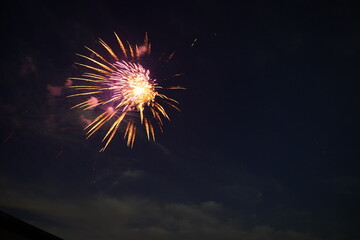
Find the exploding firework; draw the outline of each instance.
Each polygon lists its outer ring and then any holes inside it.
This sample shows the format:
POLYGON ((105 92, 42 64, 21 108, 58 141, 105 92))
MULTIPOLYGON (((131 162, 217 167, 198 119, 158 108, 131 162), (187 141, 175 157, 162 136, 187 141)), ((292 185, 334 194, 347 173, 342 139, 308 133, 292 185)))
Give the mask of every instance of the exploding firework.
MULTIPOLYGON (((78 92, 71 95, 68 97, 82 97, 87 99, 72 107, 87 110, 96 108, 102 109, 101 113, 90 122, 85 128, 87 131, 87 139, 91 136, 104 125, 110 123, 110 126, 103 139, 106 145, 99 151, 104 151, 113 138, 121 125, 124 125, 124 137, 129 147, 133 147, 136 135, 138 122, 144 127, 148 140, 155 140, 155 133, 153 124, 151 120, 155 121, 162 132, 163 118, 170 119, 164 107, 158 100, 161 99, 161 103, 165 103, 173 108, 179 110, 177 101, 158 92, 162 87, 157 84, 156 80, 151 78, 149 69, 145 68, 138 62, 143 55, 150 54, 151 46, 146 33, 144 43, 140 46, 127 44, 127 48, 115 32, 116 38, 121 51, 122 57, 116 55, 112 49, 103 40, 99 39, 99 43, 104 47, 109 56, 108 58, 85 46, 86 49, 92 54, 88 56, 76 54, 92 64, 75 63, 91 71, 83 73, 82 77, 72 77, 68 79, 81 82, 85 84, 70 86, 78 92), (140 122, 136 120, 140 118, 140 122)), ((180 87, 172 87, 166 89, 184 89, 180 87)))

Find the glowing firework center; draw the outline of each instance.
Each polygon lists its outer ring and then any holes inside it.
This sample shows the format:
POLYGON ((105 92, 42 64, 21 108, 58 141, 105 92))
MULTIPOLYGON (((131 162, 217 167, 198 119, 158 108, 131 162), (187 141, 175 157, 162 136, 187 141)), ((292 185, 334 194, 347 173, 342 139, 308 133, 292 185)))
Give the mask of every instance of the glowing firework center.
POLYGON ((115 65, 118 71, 114 71, 110 77, 112 84, 111 88, 114 93, 114 99, 118 99, 120 101, 116 108, 123 108, 123 111, 130 111, 135 109, 139 111, 143 111, 144 104, 149 105, 155 98, 157 94, 155 90, 155 80, 151 80, 149 76, 150 74, 149 70, 144 69, 140 64, 136 64, 123 61, 121 62, 116 62, 115 65))

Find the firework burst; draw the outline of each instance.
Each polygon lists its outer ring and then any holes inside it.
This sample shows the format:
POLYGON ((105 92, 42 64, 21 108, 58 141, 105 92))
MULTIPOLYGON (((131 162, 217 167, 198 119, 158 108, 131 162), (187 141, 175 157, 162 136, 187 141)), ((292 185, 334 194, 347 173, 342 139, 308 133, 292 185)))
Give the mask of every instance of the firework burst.
MULTIPOLYGON (((99 39, 99 43, 104 47, 110 57, 107 58, 103 56, 91 49, 85 46, 86 49, 92 54, 88 56, 76 54, 92 64, 75 63, 89 70, 80 77, 72 77, 68 79, 78 82, 83 82, 83 84, 70 86, 78 92, 71 95, 68 97, 82 97, 87 99, 72 107, 87 110, 97 108, 103 111, 89 123, 85 128, 88 138, 106 124, 110 123, 110 126, 103 139, 106 145, 99 151, 104 151, 113 138, 121 125, 124 125, 124 137, 129 147, 133 147, 137 130, 137 119, 140 118, 140 124, 144 127, 148 140, 155 140, 155 134, 154 127, 151 120, 155 121, 162 132, 163 118, 170 119, 163 105, 159 103, 158 99, 170 106, 178 110, 177 101, 158 92, 162 87, 157 84, 156 80, 151 78, 149 69, 144 68, 139 62, 140 58, 146 54, 150 54, 151 46, 146 33, 144 42, 141 46, 133 45, 129 43, 125 46, 116 33, 115 35, 120 48, 122 56, 116 55, 113 50, 103 40, 99 39)), ((170 89, 184 89, 180 87, 171 87, 170 89)))

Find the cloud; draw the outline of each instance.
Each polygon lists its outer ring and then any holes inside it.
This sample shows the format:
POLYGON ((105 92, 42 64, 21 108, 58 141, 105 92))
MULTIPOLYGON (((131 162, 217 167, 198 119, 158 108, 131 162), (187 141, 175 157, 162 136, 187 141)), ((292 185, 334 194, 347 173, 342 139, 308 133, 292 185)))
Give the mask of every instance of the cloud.
POLYGON ((320 179, 320 183, 330 186, 335 193, 349 195, 357 193, 359 189, 360 183, 360 179, 356 176, 339 176, 341 177, 330 178, 320 179))
POLYGON ((259 226, 249 229, 242 227, 239 220, 224 217, 224 207, 220 204, 213 201, 208 201, 197 204, 168 202, 163 202, 137 197, 126 197, 120 198, 99 194, 95 196, 86 198, 49 198, 9 192, 1 195, 0 203, 2 207, 26 211, 36 217, 27 220, 33 224, 65 239, 85 239, 89 240, 104 239, 126 239, 130 240, 141 239, 167 239, 172 240, 189 239, 229 239, 260 240, 265 239, 300 240, 316 240, 317 238, 306 233, 302 233, 290 230, 276 230, 269 226, 259 226))
POLYGON ((21 66, 19 73, 20 76, 25 77, 28 75, 37 71, 37 69, 34 62, 33 58, 30 56, 26 56, 24 60, 23 59, 23 64, 21 66))
POLYGON ((62 88, 64 87, 55 86, 48 84, 47 86, 47 90, 48 90, 50 95, 53 96, 61 96, 62 94, 62 88))
POLYGON ((128 178, 135 179, 140 178, 144 175, 144 171, 140 170, 133 170, 127 169, 129 170, 124 171, 122 175, 123 177, 128 178))

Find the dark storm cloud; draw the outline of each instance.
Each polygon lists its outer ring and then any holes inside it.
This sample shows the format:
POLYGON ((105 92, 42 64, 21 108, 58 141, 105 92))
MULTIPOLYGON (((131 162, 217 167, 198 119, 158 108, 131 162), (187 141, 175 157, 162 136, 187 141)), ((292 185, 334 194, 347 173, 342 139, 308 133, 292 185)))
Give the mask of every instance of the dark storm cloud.
POLYGON ((51 198, 20 194, 15 192, 3 192, 3 197, 0 201, 1 206, 28 212, 38 217, 30 220, 31 223, 65 239, 145 239, 225 239, 244 239, 259 240, 263 239, 304 240, 314 240, 319 239, 313 235, 289 230, 278 230, 266 225, 258 226, 248 229, 244 228, 238 219, 228 218, 223 216, 225 210, 223 206, 213 201, 206 201, 199 204, 193 204, 173 202, 161 202, 145 198, 133 197, 118 198, 101 194, 88 198, 78 198, 74 199, 64 198, 51 198), (46 223, 41 219, 47 219, 46 223))

